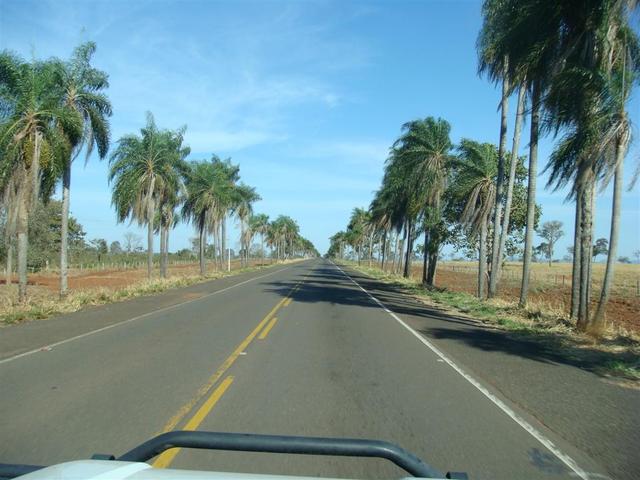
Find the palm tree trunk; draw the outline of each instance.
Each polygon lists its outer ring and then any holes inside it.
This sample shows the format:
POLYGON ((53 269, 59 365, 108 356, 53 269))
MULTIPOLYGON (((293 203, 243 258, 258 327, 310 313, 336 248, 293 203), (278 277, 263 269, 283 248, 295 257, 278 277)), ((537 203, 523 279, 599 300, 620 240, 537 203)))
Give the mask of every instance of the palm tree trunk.
POLYGON ((478 274, 478 299, 485 299, 485 287, 486 265, 487 229, 488 217, 487 219, 483 219, 480 231, 479 245, 478 274))
POLYGON ((148 279, 151 280, 153 271, 153 221, 148 222, 148 233, 147 231, 148 239, 147 264, 148 275, 148 279))
POLYGON ((532 254, 536 204, 535 202, 537 175, 537 158, 539 129, 540 109, 540 84, 538 80, 534 80, 532 86, 532 104, 530 134, 529 163, 527 201, 527 213, 526 222, 525 245, 523 263, 523 271, 519 305, 523 308, 527 302, 532 254))
POLYGON ((404 229, 404 235, 400 241, 400 248, 398 260, 397 271, 398 274, 402 273, 404 269, 404 263, 405 257, 404 252, 406 247, 407 241, 407 225, 405 222, 404 229))
POLYGON ((148 233, 147 231, 148 239, 147 263, 148 271, 148 279, 151 280, 153 271, 153 228, 155 208, 153 198, 155 183, 155 178, 153 178, 150 185, 149 190, 147 194, 147 211, 148 233))
POLYGON ((17 236, 17 261, 18 283, 18 301, 22 303, 26 302, 27 296, 27 262, 28 240, 28 214, 26 194, 23 189, 19 207, 16 226, 17 236))
POLYGON ((206 275, 206 261, 205 257, 206 245, 206 240, 205 225, 201 223, 199 230, 199 255, 200 273, 201 277, 206 275))
POLYGON ((398 257, 399 236, 399 232, 396 232, 394 239, 393 253, 391 269, 391 273, 395 273, 396 271, 396 260, 398 257))
POLYGON ((586 331, 590 330, 590 291, 591 271, 592 249, 593 209, 594 183, 593 172, 589 172, 585 182, 583 191, 580 200, 580 205, 582 210, 581 217, 581 224, 580 286, 578 311, 577 322, 577 328, 581 331, 586 331))
POLYGON ((428 248, 429 242, 429 228, 425 227, 424 237, 423 260, 422 285, 427 285, 428 270, 429 258, 429 252, 428 248))
POLYGON ((166 278, 165 250, 165 239, 166 233, 165 226, 161 224, 160 229, 160 274, 162 278, 166 278))
POLYGON ((501 232, 502 208, 504 184, 504 168, 506 152, 507 132, 507 121, 509 92, 510 84, 508 74, 508 59, 506 56, 503 74, 501 108, 501 122, 499 146, 498 159, 498 168, 496 184, 496 196, 494 212, 492 252, 491 257, 491 268, 488 297, 490 298, 494 296, 497 284, 498 267, 496 266, 500 263, 499 248, 501 232))
POLYGON ((169 239, 170 229, 168 225, 165 228, 164 251, 164 277, 166 278, 168 274, 168 266, 169 254, 168 250, 169 246, 169 239))
POLYGON ((241 250, 240 261, 241 267, 242 269, 245 265, 245 258, 246 252, 245 250, 246 248, 244 236, 244 223, 241 218, 240 220, 240 242, 241 250))
POLYGON ((506 242, 508 235, 510 223, 510 216, 512 203, 516 169, 518 162, 518 155, 521 132, 524 116, 524 109, 525 101, 526 87, 523 83, 519 89, 515 124, 511 155, 511 160, 505 205, 499 241, 497 261, 492 267, 492 274, 489 288, 491 297, 495 295, 497 291, 497 287, 500 277, 506 242))
POLYGON ((71 170, 71 159, 68 159, 64 167, 62 186, 62 202, 61 225, 60 265, 60 297, 66 296, 68 292, 68 226, 70 203, 70 192, 71 170))
POLYGON ((387 230, 385 229, 383 233, 382 245, 381 258, 381 268, 384 272, 385 257, 386 255, 387 241, 387 230))
POLYGON ((406 255, 403 276, 405 278, 409 278, 411 271, 411 256, 413 244, 413 223, 410 219, 407 224, 407 236, 406 251, 406 255))
POLYGON ((28 221, 29 211, 28 207, 31 200, 38 188, 42 133, 37 130, 34 140, 34 147, 32 164, 27 172, 27 182, 34 182, 28 186, 24 185, 20 188, 19 195, 19 208, 16 227, 17 235, 17 243, 18 253, 17 257, 18 283, 18 300, 21 304, 27 301, 27 266, 28 244, 28 221))
MULTIPOLYGON (((224 264, 224 258, 225 260, 227 254, 226 235, 226 212, 222 218, 221 225, 221 239, 220 239, 222 254, 222 261, 224 264)), ((224 269, 222 264, 221 267, 224 269)))
POLYGON ((13 260, 13 251, 14 249, 11 237, 9 237, 7 243, 7 247, 6 270, 6 277, 5 284, 8 286, 12 284, 13 260))
POLYGON ((574 237, 573 259, 572 274, 571 305, 571 310, 570 315, 571 319, 576 319, 578 314, 580 283, 580 274, 581 244, 580 240, 581 236, 581 215, 580 200, 582 193, 582 188, 578 186, 576 197, 576 209, 575 214, 574 237))
POLYGON ((371 232, 369 236, 369 243, 368 262, 368 266, 371 267, 373 256, 373 232, 371 232))
POLYGON ((435 283, 436 269, 437 267, 438 255, 437 251, 430 253, 430 255, 427 276, 427 286, 433 287, 435 283))

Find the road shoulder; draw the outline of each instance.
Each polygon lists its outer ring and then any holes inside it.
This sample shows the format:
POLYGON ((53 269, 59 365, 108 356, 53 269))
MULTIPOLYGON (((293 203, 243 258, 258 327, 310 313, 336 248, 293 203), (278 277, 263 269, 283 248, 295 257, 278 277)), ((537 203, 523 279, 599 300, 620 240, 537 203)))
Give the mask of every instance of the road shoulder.
POLYGON ((635 450, 640 441, 640 390, 623 386, 584 368, 562 355, 555 355, 533 339, 514 335, 477 322, 449 315, 423 304, 394 286, 372 278, 348 266, 340 266, 364 288, 400 316, 409 326, 445 352, 468 372, 497 391, 559 436, 585 453, 607 469, 614 479, 636 479, 640 466, 635 450))
POLYGON ((45 320, 34 320, 0 328, 0 363, 10 361, 15 358, 37 350, 50 348, 54 345, 111 328, 120 324, 142 318, 156 312, 168 309, 212 295, 249 282, 275 274, 290 267, 286 265, 274 265, 257 271, 247 272, 194 284, 186 287, 169 289, 161 293, 139 297, 129 300, 96 306, 91 306, 72 313, 55 316, 45 320))

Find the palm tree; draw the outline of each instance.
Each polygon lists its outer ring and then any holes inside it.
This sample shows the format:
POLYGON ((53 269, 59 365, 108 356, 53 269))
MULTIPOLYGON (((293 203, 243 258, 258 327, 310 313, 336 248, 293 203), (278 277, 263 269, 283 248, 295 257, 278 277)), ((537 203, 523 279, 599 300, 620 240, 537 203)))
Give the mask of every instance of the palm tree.
POLYGON ((175 174, 165 176, 167 180, 162 189, 158 191, 158 206, 156 226, 160 233, 160 274, 162 278, 167 278, 168 258, 169 232, 177 223, 176 209, 183 199, 184 187, 184 180, 189 170, 186 159, 191 149, 183 144, 186 127, 183 127, 174 132, 168 132, 167 156, 170 163, 169 168, 173 169, 175 174))
POLYGON ((199 250, 200 272, 203 277, 206 273, 206 261, 205 257, 207 232, 213 234, 216 241, 216 246, 220 247, 218 252, 220 262, 222 262, 224 248, 221 242, 224 232, 223 227, 226 216, 233 207, 238 197, 236 184, 239 168, 231 163, 229 159, 223 161, 214 154, 210 162, 191 162, 189 170, 185 178, 186 197, 183 205, 182 214, 184 218, 194 222, 199 233, 199 250))
POLYGON ((91 60, 96 48, 95 42, 87 42, 76 48, 70 61, 62 65, 60 69, 60 78, 61 86, 64 92, 63 107, 77 113, 83 120, 83 133, 81 137, 76 139, 70 139, 71 149, 68 156, 61 159, 63 163, 62 186, 62 207, 61 230, 60 263, 60 296, 66 295, 68 290, 68 266, 67 262, 68 248, 68 227, 70 196, 71 168, 72 162, 85 146, 87 160, 96 146, 99 158, 103 159, 107 154, 109 146, 109 124, 107 118, 112 114, 110 102, 102 91, 108 87, 108 74, 91 66, 91 60))
POLYGON ((141 129, 141 135, 130 134, 120 138, 116 149, 110 159, 109 183, 113 182, 112 205, 116 208, 117 220, 121 222, 128 218, 137 221, 139 225, 147 225, 147 262, 148 278, 151 279, 153 268, 153 237, 156 212, 162 193, 179 183, 179 171, 175 167, 176 160, 175 143, 175 132, 157 129, 152 113, 147 113, 147 122, 145 127, 141 129))
POLYGON ((352 241, 357 253, 358 264, 361 264, 363 244, 367 234, 369 218, 369 214, 368 211, 362 208, 354 208, 351 214, 351 217, 347 229, 348 232, 350 232, 352 241))
MULTIPOLYGON (((546 2, 538 0, 486 0, 483 7, 486 18, 478 44, 482 55, 486 56, 487 68, 493 68, 493 73, 502 72, 504 77, 511 79, 511 84, 522 86, 526 82, 529 91, 531 110, 529 153, 529 178, 527 194, 527 222, 525 236, 525 247, 520 302, 521 307, 526 304, 528 292, 536 207, 535 201, 537 170, 537 156, 542 102, 549 85, 551 74, 562 61, 558 52, 558 45, 562 31, 561 20, 564 11, 569 8, 580 10, 560 2, 546 2)), ((497 285, 500 261, 499 254, 500 242, 494 242, 493 256, 497 269, 492 265, 493 284, 497 285)), ((494 220, 499 223, 499 212, 494 210, 494 220)), ((508 233, 497 226, 496 230, 501 230, 500 235, 508 233)))
POLYGON ((16 232, 9 232, 9 236, 17 235, 17 267, 19 279, 18 298, 21 303, 27 300, 27 260, 29 211, 38 196, 41 184, 49 193, 59 175, 56 159, 69 156, 70 145, 82 136, 82 120, 76 112, 61 108, 61 92, 57 65, 53 62, 26 62, 11 53, 5 51, 0 54, 0 101, 3 105, 0 126, 0 150, 2 157, 0 168, 0 186, 3 196, 3 204, 7 210, 8 226, 16 232))
MULTIPOLYGON (((218 238, 216 243, 219 247, 219 255, 220 267, 222 267, 222 262, 224 258, 226 249, 226 221, 228 216, 233 210, 237 199, 234 193, 235 184, 239 181, 239 166, 231 163, 231 159, 221 160, 216 157, 214 160, 215 167, 218 173, 221 182, 225 182, 225 187, 219 190, 219 201, 215 213, 214 223, 211 227, 214 238, 218 238)), ((227 255, 230 255, 230 251, 228 251, 227 255)))
POLYGON ((504 2, 500 0, 487 0, 483 5, 483 26, 478 37, 477 46, 479 57, 479 74, 486 72, 493 83, 502 82, 502 91, 500 107, 501 117, 498 158, 498 172, 496 182, 496 201, 494 211, 494 225, 491 260, 491 270, 489 288, 489 298, 495 294, 500 261, 499 250, 501 229, 497 226, 501 225, 501 214, 503 198, 504 171, 506 151, 508 103, 511 85, 509 65, 509 57, 500 46, 504 27, 500 24, 505 21, 506 12, 503 7, 504 2))
MULTIPOLYGON (((562 68, 553 76, 545 102, 546 108, 550 113, 550 128, 566 132, 549 165, 550 183, 557 187, 570 183, 572 197, 576 199, 576 239, 574 255, 574 271, 572 303, 572 313, 576 312, 577 325, 580 330, 598 333, 603 323, 604 301, 596 320, 590 317, 593 212, 596 182, 605 178, 605 184, 614 174, 619 159, 623 158, 626 150, 628 124, 624 110, 626 91, 624 76, 637 67, 637 54, 630 56, 632 61, 626 67, 627 45, 637 52, 637 37, 629 25, 630 10, 634 8, 636 2, 614 1, 588 4, 578 11, 562 10, 562 34, 558 48, 563 56, 562 68)), ((612 223, 612 233, 615 238, 616 228, 612 223)), ((615 224, 615 213, 611 219, 615 224)))
POLYGON ((240 222, 241 234, 241 249, 243 253, 241 261, 244 266, 247 266, 249 258, 248 253, 251 242, 251 236, 246 237, 251 231, 248 227, 248 222, 252 214, 253 210, 252 204, 262 198, 256 193, 255 188, 248 186, 244 184, 240 184, 234 188, 234 203, 233 208, 240 222))
POLYGON ((392 226, 391 215, 388 206, 384 202, 384 197, 380 195, 381 190, 379 190, 373 200, 369 208, 370 216, 370 220, 375 230, 382 232, 381 259, 381 269, 384 270, 387 245, 387 238, 392 226))
POLYGON ((265 235, 267 234, 269 223, 269 219, 268 215, 264 214, 259 214, 255 215, 252 215, 249 221, 249 227, 251 231, 255 234, 259 234, 261 238, 261 255, 262 263, 264 263, 265 251, 264 245, 265 243, 265 235))
POLYGON ((468 228, 471 234, 479 236, 478 298, 485 299, 486 287, 487 236, 490 214, 494 207, 497 187, 495 181, 497 174, 498 153, 494 145, 487 143, 480 143, 467 139, 463 139, 458 147, 459 153, 458 159, 455 164, 455 171, 451 189, 451 197, 460 204, 460 222, 468 228))
POLYGON ((500 273, 504 256, 507 237, 509 233, 511 212, 517 167, 519 160, 518 154, 525 107, 526 85, 522 84, 519 88, 513 139, 509 167, 509 173, 504 210, 500 231, 497 256, 494 258, 492 253, 492 265, 489 289, 489 297, 495 295, 500 277, 500 273))
MULTIPOLYGON (((425 227, 425 253, 423 267, 423 283, 427 285, 433 285, 438 252, 440 242, 438 232, 441 227, 441 198, 446 186, 447 174, 451 158, 449 153, 452 147, 450 139, 450 126, 448 122, 439 118, 427 117, 426 119, 409 122, 403 125, 403 134, 394 144, 394 154, 397 162, 401 163, 414 198, 409 204, 417 204, 418 208, 416 214, 422 214, 425 227)), ((409 245, 412 245, 412 233, 415 229, 416 221, 410 221, 409 226, 409 245)))

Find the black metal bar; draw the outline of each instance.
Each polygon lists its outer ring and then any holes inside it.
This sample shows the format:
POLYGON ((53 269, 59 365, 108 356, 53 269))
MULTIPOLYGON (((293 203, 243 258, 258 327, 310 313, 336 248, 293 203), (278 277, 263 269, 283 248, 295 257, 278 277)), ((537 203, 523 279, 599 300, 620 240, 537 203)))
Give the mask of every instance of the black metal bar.
POLYGON ((432 478, 444 478, 443 474, 423 462, 419 458, 396 445, 388 442, 370 440, 331 438, 284 436, 230 433, 191 431, 172 431, 158 436, 134 448, 117 459, 123 461, 147 461, 169 449, 178 447, 185 448, 269 453, 280 453, 383 458, 389 460, 415 477, 432 478))
POLYGON ((4 464, 0 464, 0 479, 9 479, 25 475, 34 471, 39 470, 45 468, 44 466, 30 465, 4 464))

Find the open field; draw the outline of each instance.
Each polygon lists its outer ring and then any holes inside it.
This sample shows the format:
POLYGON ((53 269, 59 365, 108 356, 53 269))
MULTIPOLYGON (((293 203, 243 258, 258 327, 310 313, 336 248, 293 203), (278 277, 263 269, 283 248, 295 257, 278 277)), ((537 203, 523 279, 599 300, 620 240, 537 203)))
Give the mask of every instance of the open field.
MULTIPOLYGON (((554 263, 550 266, 546 263, 533 263, 532 268, 530 299, 531 307, 560 316, 566 316, 570 307, 571 263, 554 263)), ((607 322, 612 326, 640 334, 640 264, 617 264, 610 300, 606 308, 607 322)), ((439 263, 435 284, 449 290, 475 294, 477 282, 477 264, 473 262, 448 261, 439 263)), ((517 301, 519 297, 522 264, 518 262, 508 262, 505 266, 498 292, 498 297, 508 301, 517 301)), ((595 308, 600 292, 605 264, 601 263, 593 263, 592 304, 595 308)), ((422 264, 417 262, 412 265, 412 277, 420 278, 422 271, 422 264)), ((387 265, 384 270, 390 269, 392 265, 387 265)))
MULTIPOLYGON (((13 323, 25 320, 45 318, 55 314, 75 311, 86 305, 105 303, 146 294, 155 293, 174 287, 189 285, 202 280, 198 263, 180 263, 168 266, 168 279, 161 279, 156 268, 153 280, 148 281, 146 267, 129 269, 72 269, 69 273, 69 283, 70 293, 63 301, 58 298, 59 280, 58 273, 54 271, 30 275, 28 280, 29 288, 29 296, 26 305, 16 304, 17 294, 16 277, 11 285, 7 286, 3 279, 0 285, 0 325, 13 323)), ((259 260, 250 260, 248 267, 241 268, 239 260, 232 260, 231 265, 231 273, 261 268, 270 264, 268 259, 263 262, 259 260)), ((218 270, 213 262, 208 262, 206 280, 229 275, 225 268, 218 270)))

